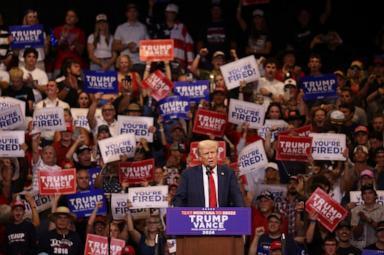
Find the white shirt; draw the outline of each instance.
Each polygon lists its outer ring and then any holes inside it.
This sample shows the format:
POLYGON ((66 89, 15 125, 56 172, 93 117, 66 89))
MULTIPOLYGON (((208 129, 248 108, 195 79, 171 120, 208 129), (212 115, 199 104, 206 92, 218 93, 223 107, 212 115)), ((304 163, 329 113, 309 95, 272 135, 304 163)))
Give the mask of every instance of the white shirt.
MULTIPOLYGON (((257 91, 259 92, 261 88, 264 88, 275 96, 279 96, 280 95, 284 96, 284 83, 280 81, 275 79, 271 81, 267 80, 265 77, 261 77, 259 81, 259 85, 257 91)), ((269 97, 264 96, 264 101, 267 102, 271 102, 271 98, 269 97)))
POLYGON ((98 130, 99 126, 103 125, 107 125, 109 127, 109 131, 110 131, 112 137, 117 136, 119 135, 118 124, 117 120, 115 120, 111 123, 109 124, 105 121, 103 117, 99 118, 96 117, 96 128, 91 131, 96 135, 98 130))
MULTIPOLYGON (((100 39, 95 48, 94 49, 94 54, 96 57, 97 58, 111 58, 112 56, 112 46, 113 38, 111 35, 109 39, 109 44, 106 43, 106 38, 104 35, 100 35, 100 39)), ((88 38, 88 44, 92 44, 93 46, 94 40, 94 34, 90 34, 88 38)))
MULTIPOLYGON (((120 41, 124 44, 129 44, 127 43, 133 42, 137 44, 137 47, 139 47, 139 41, 142 40, 149 39, 149 37, 145 25, 140 22, 136 21, 138 22, 126 22, 118 26, 116 30, 114 35, 114 39, 120 41)), ((138 52, 134 53, 130 52, 131 51, 127 48, 120 53, 120 55, 129 55, 133 64, 138 63, 140 63, 139 54, 138 52)))
MULTIPOLYGON (((205 203, 205 207, 209 207, 209 178, 207 174, 206 173, 206 168, 203 164, 202 166, 203 174, 204 193, 205 203)), ((215 183, 216 195, 217 207, 219 207, 218 190, 218 179, 217 170, 217 166, 213 169, 212 170, 212 175, 215 183)))
MULTIPOLYGON (((33 80, 37 81, 37 82, 39 86, 46 85, 47 85, 48 81, 48 77, 45 71, 42 70, 38 68, 33 69, 35 70, 30 71, 25 68, 26 67, 21 67, 21 69, 23 72, 23 79, 28 79, 30 73, 31 77, 32 75, 33 80)), ((35 102, 39 102, 43 98, 41 94, 37 89, 33 89, 34 96, 35 98, 35 102)))

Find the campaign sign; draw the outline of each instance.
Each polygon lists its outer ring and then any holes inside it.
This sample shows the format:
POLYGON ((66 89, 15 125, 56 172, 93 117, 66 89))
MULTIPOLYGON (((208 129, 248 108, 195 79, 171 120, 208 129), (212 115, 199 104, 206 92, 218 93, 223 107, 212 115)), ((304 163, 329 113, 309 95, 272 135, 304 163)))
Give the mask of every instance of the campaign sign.
POLYGON ((312 144, 312 156, 314 160, 335 160, 344 161, 347 159, 343 156, 343 152, 346 148, 346 138, 345 134, 318 133, 310 133, 309 136, 313 137, 312 144))
POLYGON ((286 185, 278 185, 268 184, 258 183, 254 186, 256 186, 254 199, 256 199, 259 194, 264 191, 268 191, 272 193, 274 198, 274 209, 276 212, 283 211, 285 207, 286 203, 286 197, 287 189, 286 185))
MULTIPOLYGON (((361 191, 350 191, 350 202, 356 203, 357 206, 365 204, 364 203, 363 199, 362 201, 361 191)), ((377 196, 376 203, 382 205, 384 205, 384 190, 376 190, 377 196)))
POLYGON ((180 118, 185 119, 189 119, 188 116, 189 111, 190 107, 189 106, 189 102, 188 98, 177 96, 171 96, 164 99, 159 102, 160 113, 164 118, 164 120, 168 121, 168 120, 180 118))
POLYGON ((25 132, 23 131, 0 131, 0 157, 24 157, 25 154, 23 149, 21 147, 22 143, 23 145, 25 141, 25 132))
POLYGON ((144 80, 143 80, 142 84, 144 88, 149 88, 151 91, 151 96, 157 101, 159 101, 165 98, 171 93, 173 85, 171 81, 167 78, 165 74, 159 70, 156 70, 156 71, 152 73, 144 80))
POLYGON ((154 62, 159 61, 170 61, 174 59, 174 43, 173 39, 159 39, 157 40, 141 40, 139 43, 139 48, 140 60, 144 62, 150 61, 154 62))
POLYGON ((382 250, 371 250, 363 249, 362 251, 362 255, 383 255, 384 253, 384 251, 382 250))
POLYGON ((120 156, 124 155, 130 157, 130 158, 134 157, 136 149, 136 140, 134 134, 124 134, 101 140, 98 141, 99 146, 102 157, 104 163, 114 162, 120 160, 120 156))
POLYGON ((13 105, 6 109, 0 111, 0 130, 11 130, 19 128, 23 128, 24 124, 24 116, 21 110, 21 109, 20 105, 13 105))
POLYGON ((114 238, 111 238, 110 247, 110 254, 107 255, 121 255, 126 243, 125 244, 125 240, 118 239, 114 238))
MULTIPOLYGON (((191 142, 190 145, 190 152, 189 154, 190 158, 189 167, 191 167, 196 166, 201 164, 201 161, 199 160, 198 149, 198 143, 200 142, 191 142)), ((218 156, 217 154, 218 163, 221 164, 225 161, 226 157, 226 143, 223 141, 218 141, 218 156)))
POLYGON ((249 128, 258 128, 263 126, 265 115, 266 110, 264 106, 240 100, 235 99, 231 99, 229 105, 228 122, 241 125, 244 123, 249 123, 249 128))
POLYGON ((128 116, 118 115, 118 128, 119 134, 122 134, 131 133, 135 135, 137 141, 138 141, 142 138, 144 138, 149 142, 153 142, 153 133, 149 132, 149 128, 154 126, 154 118, 152 117, 130 116, 128 116))
POLYGON ((44 47, 44 36, 43 27, 40 23, 35 25, 29 25, 13 26, 9 26, 9 30, 11 34, 12 38, 11 44, 12 48, 17 49, 23 49, 28 47, 39 48, 44 47))
POLYGON ((143 182, 144 181, 149 181, 153 179, 153 175, 154 167, 155 164, 154 159, 149 159, 145 160, 132 162, 121 162, 119 165, 119 177, 120 183, 124 182, 128 182, 130 184, 139 184, 143 182))
POLYGON ((196 113, 194 121, 193 132, 199 134, 208 135, 206 134, 211 134, 217 137, 222 137, 224 134, 227 120, 227 116, 224 114, 218 112, 206 110, 201 108, 199 108, 196 113))
POLYGON ((312 137, 297 137, 293 136, 279 135, 276 150, 276 160, 296 161, 308 162, 308 157, 311 153, 312 137))
POLYGON ((111 196, 111 205, 112 215, 114 220, 121 220, 126 219, 126 215, 130 210, 127 203, 129 198, 128 195, 128 193, 124 194, 112 193, 111 196))
POLYGON ((326 75, 322 75, 317 77, 309 76, 304 77, 300 80, 301 86, 304 92, 304 100, 309 101, 323 99, 333 98, 337 98, 337 80, 335 74, 328 74, 326 75))
POLYGON ((72 194, 76 193, 76 168, 70 169, 63 169, 54 171, 50 170, 39 170, 39 193, 42 195, 66 194, 72 194))
POLYGON ((309 213, 317 212, 318 216, 318 220, 325 228, 331 232, 333 232, 337 225, 348 215, 348 211, 326 193, 320 188, 317 188, 311 195, 306 202, 305 206, 305 210, 309 213))
POLYGON ((132 216, 133 220, 145 219, 151 216, 149 208, 138 208, 136 209, 130 209, 130 212, 132 216))
POLYGON ((217 236, 226 235, 250 235, 251 231, 251 209, 238 207, 224 208, 226 207, 212 208, 177 207, 173 208, 167 208, 166 219, 167 224, 166 233, 168 235, 213 235, 217 236))
POLYGON ((258 141, 252 143, 248 145, 240 152, 239 157, 239 167, 240 175, 242 175, 255 171, 257 171, 266 167, 268 163, 268 161, 264 148, 263 142, 262 140, 258 140, 258 141))
POLYGON ((129 193, 128 191, 129 199, 132 204, 132 208, 167 208, 168 206, 167 195, 168 197, 168 186, 164 185, 164 186, 141 187, 135 188, 129 188, 129 193))
POLYGON ((210 87, 210 81, 208 80, 198 80, 196 81, 178 81, 174 82, 174 91, 175 95, 184 96, 182 97, 187 97, 191 100, 189 101, 194 101, 197 105, 203 99, 208 101, 209 99, 210 87))
MULTIPOLYGON (((39 213, 51 208, 51 201, 52 201, 50 196, 44 196, 40 195, 37 191, 35 192, 31 192, 31 194, 35 200, 37 212, 39 213)), ((25 207, 26 217, 31 218, 32 214, 32 209, 30 205, 26 200, 22 199, 21 201, 23 202, 25 207)), ((21 194, 25 194, 25 191, 21 192, 19 193, 21 194)))
MULTIPOLYGON (((87 118, 88 110, 89 112, 88 108, 71 108, 71 113, 73 121, 73 123, 72 121, 74 127, 79 127, 84 128, 88 131, 90 131, 90 128, 89 123, 87 118)), ((102 118, 102 113, 100 108, 98 108, 95 113, 95 117, 98 118, 102 118)))
POLYGON ((64 118, 64 112, 63 108, 59 107, 54 107, 50 108, 45 108, 39 109, 34 111, 33 118, 33 133, 41 131, 62 131, 66 130, 66 124, 64 118))
POLYGON ((108 237, 91 234, 87 234, 86 242, 85 246, 84 255, 121 255, 123 249, 125 245, 125 241, 119 239, 111 238, 110 244, 108 246, 108 237), (108 253, 108 247, 110 251, 108 253))
POLYGON ((76 214, 78 218, 90 216, 96 206, 97 202, 102 201, 103 203, 102 207, 97 210, 97 215, 106 215, 107 209, 107 202, 104 196, 104 190, 100 189, 93 189, 91 190, 83 191, 67 196, 68 205, 71 212, 76 214))
POLYGON ((288 127, 288 123, 286 121, 282 120, 266 119, 264 124, 260 129, 259 127, 257 131, 259 136, 265 139, 268 131, 272 132, 271 133, 271 142, 275 141, 278 135, 285 131, 288 127))
POLYGON ((244 81, 247 83, 252 82, 258 80, 260 76, 258 66, 255 58, 252 54, 251 56, 245 57, 236 61, 223 65, 220 68, 224 78, 226 86, 229 90, 240 86, 240 81, 244 81))
POLYGON ((118 93, 118 89, 117 72, 115 71, 96 71, 86 70, 88 71, 84 71, 84 91, 88 93, 95 93, 99 92, 104 93, 114 93, 114 94, 118 93))
POLYGON ((0 111, 7 109, 12 106, 20 106, 21 112, 22 112, 22 116, 26 116, 26 112, 25 114, 26 108, 26 102, 10 97, 0 97, 0 111))

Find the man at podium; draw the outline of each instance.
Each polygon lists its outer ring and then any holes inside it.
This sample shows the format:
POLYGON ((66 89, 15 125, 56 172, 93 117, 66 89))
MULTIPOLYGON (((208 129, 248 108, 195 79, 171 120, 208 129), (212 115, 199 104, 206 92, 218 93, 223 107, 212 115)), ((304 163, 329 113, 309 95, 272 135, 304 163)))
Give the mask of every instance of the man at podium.
POLYGON ((218 142, 213 140, 204 140, 199 142, 198 147, 198 154, 202 165, 197 166, 186 169, 182 174, 180 183, 173 201, 173 205, 176 207, 243 207, 244 203, 242 195, 240 191, 234 171, 230 169, 226 166, 217 164, 218 150, 218 142))

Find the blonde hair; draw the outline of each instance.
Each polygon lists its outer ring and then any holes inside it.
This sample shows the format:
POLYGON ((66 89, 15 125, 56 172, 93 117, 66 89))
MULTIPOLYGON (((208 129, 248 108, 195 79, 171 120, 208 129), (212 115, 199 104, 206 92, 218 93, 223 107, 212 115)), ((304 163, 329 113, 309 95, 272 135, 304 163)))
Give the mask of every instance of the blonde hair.
POLYGON ((132 61, 131 58, 127 55, 121 55, 117 57, 116 62, 116 68, 119 69, 120 67, 120 62, 121 58, 125 57, 125 59, 126 57, 129 63, 129 67, 133 66, 132 65, 132 61))
POLYGON ((22 78, 24 73, 23 72, 20 68, 16 67, 12 67, 14 68, 11 68, 10 72, 9 70, 10 79, 21 78, 22 78))
POLYGON ((215 147, 217 151, 218 147, 218 142, 214 140, 203 140, 198 143, 198 154, 201 155, 199 154, 201 149, 206 148, 210 148, 215 147))

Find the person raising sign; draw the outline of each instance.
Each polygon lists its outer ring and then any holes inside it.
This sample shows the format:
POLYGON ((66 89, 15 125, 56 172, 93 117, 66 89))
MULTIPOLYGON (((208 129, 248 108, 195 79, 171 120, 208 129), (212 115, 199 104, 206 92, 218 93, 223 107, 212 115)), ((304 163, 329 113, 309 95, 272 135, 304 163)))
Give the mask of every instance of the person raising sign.
POLYGON ((199 142, 198 147, 198 154, 202 165, 186 169, 181 176, 181 181, 173 201, 173 205, 177 207, 187 206, 188 207, 240 207, 244 206, 244 202, 237 181, 234 171, 225 166, 217 164, 218 144, 216 141, 210 140, 204 140, 199 142))

